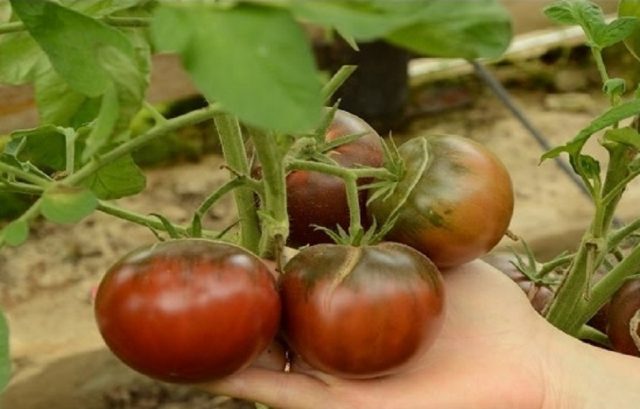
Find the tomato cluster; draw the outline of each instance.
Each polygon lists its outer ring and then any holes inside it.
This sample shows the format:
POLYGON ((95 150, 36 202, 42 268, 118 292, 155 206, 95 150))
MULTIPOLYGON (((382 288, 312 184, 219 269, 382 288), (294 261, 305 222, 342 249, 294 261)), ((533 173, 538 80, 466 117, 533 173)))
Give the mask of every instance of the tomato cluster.
MULTIPOLYGON (((496 244, 507 228, 513 207, 513 194, 509 177, 497 158, 480 145, 459 137, 439 136, 426 139, 427 153, 411 140, 398 149, 405 168, 392 195, 376 199, 367 207, 367 190, 360 190, 362 224, 375 219, 379 227, 397 212, 399 221, 386 238, 394 241, 356 245, 325 243, 302 248, 285 266, 277 282, 266 261, 238 246, 200 239, 179 239, 137 249, 109 269, 98 289, 95 305, 97 324, 109 348, 129 366, 149 376, 172 382, 200 382, 223 377, 245 368, 272 342, 279 330, 295 357, 318 369, 341 377, 364 378, 380 376, 399 371, 423 353, 435 339, 442 324, 445 308, 444 288, 439 268, 455 266, 483 254, 496 244)), ((345 186, 340 178, 316 172, 296 171, 287 174, 287 199, 292 243, 301 244, 324 243, 331 238, 314 230, 314 225, 347 228, 350 221, 345 186)), ((324 138, 329 142, 341 136, 360 134, 360 138, 336 147, 326 155, 330 162, 347 168, 361 166, 379 167, 383 165, 382 138, 362 120, 343 111, 338 111, 324 138)))

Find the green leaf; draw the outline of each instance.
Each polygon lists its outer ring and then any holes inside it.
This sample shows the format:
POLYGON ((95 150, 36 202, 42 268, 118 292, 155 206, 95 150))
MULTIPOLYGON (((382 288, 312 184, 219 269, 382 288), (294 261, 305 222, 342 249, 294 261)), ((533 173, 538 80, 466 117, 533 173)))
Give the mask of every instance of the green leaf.
POLYGON ((11 367, 9 345, 9 330, 6 319, 3 313, 0 310, 0 392, 5 388, 8 383, 10 379, 11 373, 11 367))
POLYGON ((92 18, 49 1, 33 1, 11 0, 13 9, 23 22, 31 35, 47 55, 54 68, 69 84, 72 88, 90 97, 96 97, 103 93, 111 80, 107 71, 103 69, 97 58, 98 53, 106 47, 115 47, 135 60, 133 48, 125 35, 118 30, 92 18))
POLYGON ((66 187, 67 186, 56 186, 55 188, 47 190, 42 196, 41 213, 49 220, 56 223, 65 224, 70 224, 78 222, 93 212, 96 208, 98 204, 98 200, 95 194, 91 191, 87 189, 66 187))
POLYGON ((26 130, 15 131, 11 135, 11 139, 5 148, 5 152, 13 155, 22 162, 30 162, 39 168, 49 168, 53 170, 60 171, 65 169, 66 161, 66 148, 65 129, 49 125, 26 130))
MULTIPOLYGON (((129 55, 114 47, 104 47, 98 54, 99 61, 103 67, 109 74, 113 81, 117 95, 118 109, 116 119, 113 128, 114 138, 128 130, 130 124, 132 119, 142 107, 142 103, 148 83, 149 65, 149 60, 145 58, 143 50, 133 58, 138 61, 138 64, 133 63, 132 59, 129 55), (139 70, 143 67, 143 71, 139 70)), ((147 44, 146 55, 150 59, 150 51, 147 44)))
POLYGON ((299 18, 316 24, 335 28, 341 34, 362 41, 370 41, 385 36, 394 30, 414 23, 419 19, 418 12, 427 5, 424 1, 419 1, 399 3, 394 3, 392 8, 377 0, 347 2, 342 0, 315 1, 295 0, 291 7, 292 12, 299 18))
POLYGON ((292 10, 299 17, 315 23, 333 27, 343 35, 352 37, 360 41, 369 41, 383 37, 399 46, 430 56, 475 58, 500 56, 508 46, 511 36, 510 18, 505 9, 496 0, 457 0, 453 8, 450 0, 423 0, 408 2, 392 2, 381 0, 368 0, 349 2, 337 0, 316 2, 300 0, 293 3, 292 10))
POLYGON ((64 6, 91 16, 103 16, 111 14, 115 12, 128 9, 149 2, 149 0, 119 0, 115 1, 111 0, 58 0, 64 6))
POLYGON ((596 40, 599 46, 602 48, 608 47, 618 43, 630 36, 639 25, 639 20, 634 17, 620 17, 607 25, 606 28, 596 40))
POLYGON ((600 164, 596 159, 591 156, 587 155, 579 155, 577 160, 578 164, 577 168, 581 171, 580 173, 587 178, 593 180, 597 180, 600 176, 600 164))
MULTIPOLYGON (((619 16, 628 17, 635 17, 636 19, 640 19, 640 0, 620 0, 618 10, 619 16)), ((636 27, 629 37, 624 40, 625 45, 634 56, 636 59, 640 60, 640 27, 636 26, 636 27)))
POLYGON ((31 82, 42 68, 47 66, 48 62, 46 57, 31 36, 27 33, 23 32, 0 35, 0 83, 12 85, 21 85, 31 82))
POLYGON ((624 119, 631 117, 640 113, 640 100, 636 100, 628 101, 621 104, 610 109, 603 114, 596 118, 585 128, 581 130, 575 138, 566 144, 555 148, 547 152, 542 156, 542 160, 544 160, 557 157, 561 153, 566 152, 572 157, 578 154, 586 142, 593 134, 610 126, 624 119))
MULTIPOLYGON (((41 123, 64 126, 69 126, 80 125, 77 120, 83 116, 80 113, 85 111, 88 106, 95 107, 96 104, 92 102, 92 99, 79 92, 72 89, 66 81, 50 67, 48 70, 37 76, 34 83, 35 91, 35 96, 41 123)), ((92 119, 95 115, 95 113, 89 117, 92 119)))
POLYGON ((548 6, 543 9, 543 13, 551 20, 560 24, 573 25, 578 24, 577 19, 573 16, 572 8, 568 1, 559 1, 548 6))
POLYGON ((25 242, 28 238, 29 230, 28 223, 24 220, 19 219, 10 223, 3 228, 0 234, 0 237, 3 241, 12 246, 18 246, 25 242))
POLYGON ((604 83, 603 87, 603 91, 609 96, 618 95, 618 96, 623 95, 626 90, 626 83, 624 79, 618 78, 611 78, 604 83))
POLYGON ((637 130, 630 127, 625 127, 623 128, 611 129, 606 131, 604 136, 605 140, 613 141, 619 143, 634 147, 637 149, 640 149, 640 135, 637 130))
POLYGON ((176 51, 181 55, 183 64, 198 87, 210 101, 219 102, 246 123, 259 127, 282 132, 293 132, 304 131, 314 127, 320 120, 322 107, 321 86, 315 67, 314 59, 302 29, 287 11, 258 5, 242 4, 229 9, 222 9, 196 5, 189 8, 162 6, 156 12, 152 26, 152 34, 156 45, 163 51, 176 51))
POLYGON ((386 36, 387 40, 397 45, 425 55, 441 57, 458 57, 470 59, 483 57, 488 58, 495 58, 501 56, 508 46, 512 36, 510 17, 506 10, 495 0, 463 0, 457 1, 455 7, 451 7, 451 2, 447 0, 435 0, 428 3, 421 9, 419 22, 397 30, 386 36))
POLYGON ((118 110, 119 106, 115 86, 111 83, 102 97, 102 100, 99 113, 97 118, 86 141, 86 146, 82 157, 83 163, 89 159, 111 140, 116 122, 118 119, 118 110))
POLYGON ((589 43, 593 46, 603 48, 600 44, 607 36, 607 27, 602 9, 596 4, 590 1, 584 0, 561 0, 544 9, 544 13, 550 18, 555 21, 564 24, 576 24, 581 26, 586 36, 589 43))
POLYGON ((135 163, 131 156, 125 156, 103 167, 89 177, 83 182, 83 186, 89 188, 100 200, 111 200, 136 194, 144 190, 146 183, 146 179, 143 173, 135 163))

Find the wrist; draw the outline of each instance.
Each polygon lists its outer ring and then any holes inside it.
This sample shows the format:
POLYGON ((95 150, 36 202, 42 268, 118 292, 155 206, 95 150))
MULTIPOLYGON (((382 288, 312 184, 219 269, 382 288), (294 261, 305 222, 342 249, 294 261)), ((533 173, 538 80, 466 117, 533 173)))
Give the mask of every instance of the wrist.
POLYGON ((586 344, 580 341, 562 334, 550 357, 550 375, 547 380, 547 390, 544 409, 598 409, 602 408, 633 409, 640 407, 640 358, 633 357, 606 350, 586 344))

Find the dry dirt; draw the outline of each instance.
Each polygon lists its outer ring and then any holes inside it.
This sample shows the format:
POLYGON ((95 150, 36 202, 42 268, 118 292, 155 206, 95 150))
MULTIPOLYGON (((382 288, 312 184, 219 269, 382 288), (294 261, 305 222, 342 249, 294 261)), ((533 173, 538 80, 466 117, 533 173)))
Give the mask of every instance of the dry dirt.
MULTIPOLYGON (((194 408, 238 408, 245 404, 211 396, 187 387, 172 387, 147 380, 124 367, 105 349, 93 321, 90 295, 104 270, 118 258, 138 245, 154 241, 154 236, 145 228, 132 225, 103 214, 95 214, 76 226, 62 227, 44 223, 34 226, 31 239, 19 248, 4 248, 0 254, 0 301, 9 318, 14 377, 0 404, 6 409, 61 409, 156 408, 171 409, 194 408)), ((407 130, 396 135, 399 139, 430 132, 456 133, 479 140, 499 155, 511 172, 516 194, 516 208, 510 230, 526 238, 540 255, 547 257, 573 246, 588 223, 592 210, 590 203, 557 167, 552 160, 538 164, 542 151, 522 127, 487 91, 470 107, 415 120, 407 130)), ((192 210, 206 194, 225 180, 225 171, 220 170, 221 158, 212 154, 195 163, 148 171, 148 189, 141 195, 123 200, 118 203, 142 213, 159 212, 177 222, 187 221, 192 210)), ((525 92, 514 92, 517 101, 554 146, 570 138, 606 106, 606 101, 587 93, 551 95, 530 90, 525 92)), ((223 228, 234 220, 231 202, 229 197, 208 216, 206 224, 213 228, 223 228)), ((639 217, 640 186, 634 184, 622 204, 618 216, 626 220, 639 217)), ((506 239, 500 246, 505 247, 513 244, 506 239)))

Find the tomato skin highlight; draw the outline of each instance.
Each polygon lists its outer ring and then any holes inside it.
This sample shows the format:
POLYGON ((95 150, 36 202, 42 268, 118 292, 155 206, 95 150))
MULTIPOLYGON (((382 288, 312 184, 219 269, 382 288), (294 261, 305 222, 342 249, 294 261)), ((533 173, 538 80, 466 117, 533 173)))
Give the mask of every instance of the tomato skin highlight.
POLYGON ((510 177, 505 167, 496 156, 480 144, 467 138, 451 135, 436 135, 411 139, 398 148, 406 167, 406 173, 393 195, 386 200, 378 199, 372 202, 369 207, 370 213, 381 223, 386 220, 414 181, 424 159, 423 140, 427 143, 429 157, 427 166, 407 201, 401 208, 398 221, 388 235, 387 239, 407 244, 423 253, 440 268, 448 268, 463 264, 487 253, 500 241, 509 226, 514 206, 514 195, 510 177))
POLYGON ((266 265, 257 257, 239 247, 229 244, 197 239, 185 239, 165 242, 137 249, 115 264, 106 274, 98 288, 95 303, 95 314, 99 329, 107 345, 124 363, 141 373, 164 381, 180 383, 209 381, 229 375, 249 365, 272 341, 278 329, 281 307, 275 281, 266 265))
POLYGON ((345 378, 371 378, 390 374, 400 370, 422 354, 431 344, 440 330, 444 314, 444 289, 439 271, 426 257, 405 245, 388 242, 373 246, 355 247, 344 245, 322 244, 302 249, 285 267, 281 282, 281 290, 283 305, 283 333, 293 351, 305 362, 318 370, 345 378))
MULTIPOLYGON (((349 224, 349 213, 344 181, 339 177, 316 172, 298 170, 288 174, 286 179, 288 211, 290 219, 290 230, 289 243, 296 247, 308 244, 328 243, 332 241, 326 233, 315 229, 314 225, 335 229, 337 225, 347 228, 349 224)), ((358 134, 363 134, 360 138, 350 143, 344 144, 329 152, 328 156, 341 166, 349 168, 358 165, 381 167, 383 162, 382 138, 364 120, 343 110, 337 110, 333 120, 325 136, 325 141, 331 141, 343 136, 358 134)), ((361 214, 366 216, 366 192, 360 192, 361 214)), ((364 177, 357 182, 364 185, 370 181, 364 177)))
POLYGON ((612 297, 608 312, 608 325, 607 332, 614 350, 626 354, 640 357, 640 345, 636 343, 640 341, 640 277, 627 280, 621 287, 612 297), (632 329, 637 336, 635 341, 631 334, 632 329))

